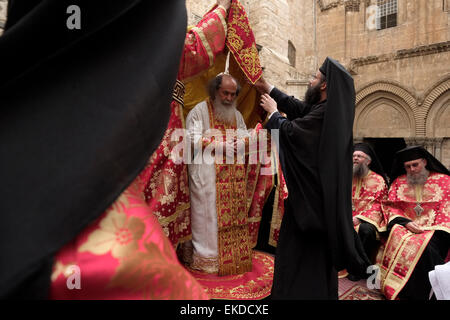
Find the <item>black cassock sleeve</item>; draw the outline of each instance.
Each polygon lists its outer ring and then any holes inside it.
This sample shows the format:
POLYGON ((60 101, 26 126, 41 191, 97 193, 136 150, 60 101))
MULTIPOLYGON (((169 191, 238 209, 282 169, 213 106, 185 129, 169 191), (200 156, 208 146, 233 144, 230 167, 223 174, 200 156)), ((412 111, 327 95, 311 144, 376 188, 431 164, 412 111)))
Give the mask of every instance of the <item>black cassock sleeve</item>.
POLYGON ((280 158, 282 162, 283 170, 288 187, 290 200, 288 204, 294 206, 293 213, 299 229, 312 232, 323 231, 324 226, 320 184, 317 167, 318 148, 323 120, 323 115, 324 105, 318 105, 310 112, 302 117, 298 117, 293 120, 289 120, 284 117, 278 112, 274 113, 266 124, 267 129, 279 129, 280 151, 280 158))
POLYGON ((292 120, 287 119, 278 112, 274 113, 267 123, 266 126, 267 129, 280 129, 280 137, 283 141, 285 145, 303 154, 306 152, 305 155, 310 154, 317 149, 317 145, 314 144, 320 141, 320 131, 323 119, 323 108, 319 106, 318 108, 313 110, 303 117, 297 117, 292 120))
POLYGON ((395 224, 398 224, 404 227, 406 227, 406 223, 407 224, 410 222, 412 222, 412 220, 406 218, 400 217, 398 217, 394 219, 388 224, 387 229, 387 230, 389 234, 392 228, 393 228, 395 224))
POLYGON ((301 101, 292 96, 286 94, 274 87, 270 94, 270 95, 277 103, 278 109, 286 114, 288 119, 291 120, 305 116, 309 112, 311 108, 301 101))

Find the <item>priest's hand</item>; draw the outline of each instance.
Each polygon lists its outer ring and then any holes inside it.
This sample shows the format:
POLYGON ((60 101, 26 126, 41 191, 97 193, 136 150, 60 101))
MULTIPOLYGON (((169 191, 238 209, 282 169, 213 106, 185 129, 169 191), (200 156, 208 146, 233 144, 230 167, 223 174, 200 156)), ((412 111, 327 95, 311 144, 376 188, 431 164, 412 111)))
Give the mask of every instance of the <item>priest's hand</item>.
POLYGON ((230 141, 227 141, 226 146, 227 144, 227 152, 230 152, 230 154, 232 153, 233 155, 237 153, 237 141, 234 139, 230 141))
POLYGON ((405 225, 405 226, 408 230, 414 233, 423 233, 424 231, 417 223, 413 222, 410 222, 405 225))
POLYGON ((270 93, 271 85, 263 78, 265 77, 260 77, 260 79, 255 83, 255 87, 261 95, 262 94, 268 94, 270 93))
POLYGON ((264 94, 261 96, 261 100, 260 104, 263 109, 270 114, 276 111, 277 111, 277 104, 273 98, 271 98, 268 94, 264 94))
POLYGON ((359 224, 360 222, 360 220, 358 218, 354 217, 353 218, 353 225, 355 226, 359 224))
POLYGON ((222 6, 227 10, 231 7, 231 0, 217 0, 217 5, 221 5, 222 6))
POLYGON ((215 154, 219 154, 219 153, 225 156, 228 155, 232 155, 237 153, 237 149, 238 149, 236 140, 228 140, 224 141, 219 141, 215 142, 214 148, 215 154))

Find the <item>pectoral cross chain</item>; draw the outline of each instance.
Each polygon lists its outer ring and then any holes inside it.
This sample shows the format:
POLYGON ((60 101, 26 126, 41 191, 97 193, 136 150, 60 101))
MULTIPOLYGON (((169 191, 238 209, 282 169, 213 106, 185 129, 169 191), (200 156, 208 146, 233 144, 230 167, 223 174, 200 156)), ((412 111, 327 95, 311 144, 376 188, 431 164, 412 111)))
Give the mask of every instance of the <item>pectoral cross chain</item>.
POLYGON ((417 203, 416 207, 414 209, 415 212, 418 217, 420 217, 424 210, 421 206, 420 203, 417 203))

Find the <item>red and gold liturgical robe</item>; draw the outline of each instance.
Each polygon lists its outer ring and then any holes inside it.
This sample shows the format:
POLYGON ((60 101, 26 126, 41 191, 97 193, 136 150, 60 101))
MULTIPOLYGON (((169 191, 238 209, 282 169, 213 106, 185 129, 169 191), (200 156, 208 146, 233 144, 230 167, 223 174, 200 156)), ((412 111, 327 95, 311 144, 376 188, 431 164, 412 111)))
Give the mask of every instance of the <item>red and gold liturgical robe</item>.
POLYGON ((359 218, 361 220, 369 223, 375 226, 379 232, 386 231, 386 226, 387 224, 382 211, 382 201, 386 200, 388 191, 386 184, 382 176, 370 170, 369 173, 362 179, 353 178, 352 189, 352 209, 353 217, 359 218))
POLYGON ((226 21, 226 12, 223 8, 219 7, 209 13, 187 34, 184 52, 180 65, 177 83, 174 90, 174 99, 171 105, 171 113, 168 128, 159 147, 150 158, 148 166, 140 175, 141 186, 144 192, 146 201, 152 211, 157 217, 166 235, 174 247, 179 243, 185 241, 191 235, 190 222, 190 205, 187 170, 186 165, 174 163, 171 158, 171 152, 176 144, 182 140, 172 141, 172 135, 176 129, 185 128, 183 111, 184 105, 184 81, 195 76, 211 67, 214 63, 216 56, 224 50, 227 26, 226 21))
POLYGON ((50 297, 56 299, 207 299, 208 297, 201 285, 179 264, 174 248, 179 241, 190 234, 189 211, 189 198, 186 165, 175 165, 170 159, 170 152, 179 141, 171 142, 171 136, 175 128, 184 128, 183 107, 184 86, 181 81, 194 76, 212 66, 215 58, 225 47, 226 27, 226 10, 219 6, 210 12, 193 28, 186 35, 184 51, 180 63, 178 78, 174 91, 168 128, 160 145, 150 159, 147 166, 134 181, 111 206, 108 210, 56 254, 52 279, 50 297), (80 271, 82 290, 70 289, 71 277, 77 277, 77 270, 80 271))
MULTIPOLYGON (((244 273, 252 270, 252 252, 249 241, 250 241, 247 211, 247 204, 246 183, 247 185, 246 165, 237 163, 227 164, 225 160, 224 162, 215 164, 216 174, 216 203, 218 230, 218 253, 219 275, 227 275, 244 273)), ((225 142, 227 130, 237 130, 237 125, 228 125, 218 120, 214 117, 212 104, 209 99, 208 106, 210 125, 212 129, 219 130, 223 136, 225 142)))
POLYGON ((383 202, 383 210, 388 219, 388 223, 398 217, 406 218, 420 225, 424 232, 415 234, 399 224, 395 224, 391 230, 382 261, 381 272, 382 278, 381 289, 387 299, 395 299, 408 281, 416 265, 436 229, 450 233, 450 176, 443 174, 431 172, 425 184, 421 186, 412 186, 407 183, 406 175, 399 176, 391 186, 388 196, 388 200, 383 202))

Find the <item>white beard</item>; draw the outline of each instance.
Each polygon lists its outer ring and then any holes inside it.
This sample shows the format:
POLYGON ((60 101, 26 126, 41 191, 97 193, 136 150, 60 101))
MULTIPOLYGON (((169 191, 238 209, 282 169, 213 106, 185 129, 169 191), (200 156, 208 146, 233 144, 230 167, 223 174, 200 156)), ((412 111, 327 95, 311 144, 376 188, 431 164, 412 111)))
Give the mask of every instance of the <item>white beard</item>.
POLYGON ((425 169, 423 169, 422 172, 420 172, 414 175, 407 174, 407 181, 409 185, 424 185, 429 175, 429 171, 425 169))
POLYGON ((215 99, 215 101, 213 101, 214 115, 214 116, 217 120, 222 122, 228 125, 234 125, 236 120, 236 104, 234 101, 232 105, 223 105, 220 101, 219 99, 215 99))

